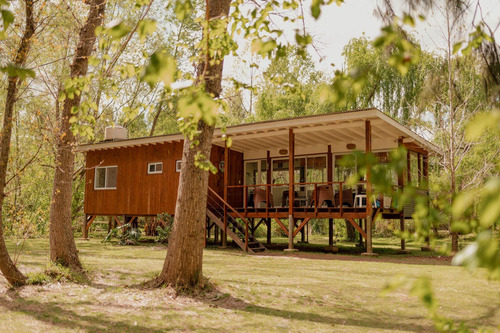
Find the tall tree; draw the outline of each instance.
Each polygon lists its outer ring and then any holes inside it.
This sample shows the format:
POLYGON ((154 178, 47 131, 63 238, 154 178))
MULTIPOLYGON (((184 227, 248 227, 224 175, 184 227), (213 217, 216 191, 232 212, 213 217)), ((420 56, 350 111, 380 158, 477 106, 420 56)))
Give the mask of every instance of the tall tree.
POLYGON ((22 67, 25 65, 32 42, 32 38, 35 32, 34 7, 34 0, 24 0, 25 10, 25 25, 24 32, 11 69, 13 70, 17 68, 17 71, 11 72, 7 71, 9 76, 8 81, 7 94, 4 113, 3 125, 0 142, 0 238, 0 268, 3 274, 9 283, 14 286, 22 285, 26 283, 26 277, 20 272, 11 259, 6 248, 3 231, 3 204, 5 196, 6 179, 9 160, 13 121, 13 112, 17 97, 16 96, 21 79, 22 67))
POLYGON ((261 120, 276 119, 332 112, 331 104, 319 102, 319 87, 327 84, 323 73, 315 69, 314 63, 309 53, 296 47, 288 47, 284 48, 282 56, 273 58, 269 66, 263 74, 263 82, 258 89, 258 96, 255 107, 255 113, 257 118, 261 120))
MULTIPOLYGON (((196 125, 198 133, 195 140, 199 142, 196 144, 187 136, 184 141, 182 162, 172 235, 169 242, 169 247, 162 271, 156 281, 156 285, 169 284, 180 286, 193 287, 202 284, 202 262, 204 243, 204 231, 206 219, 206 205, 208 186, 208 171, 199 167, 197 162, 201 155, 208 160, 210 159, 214 127, 201 120, 196 125)), ((204 85, 204 91, 214 98, 218 98, 221 92, 222 84, 223 58, 219 58, 209 51, 207 47, 205 56, 198 65, 198 84, 204 85)), ((206 26, 203 40, 208 44, 210 40, 210 28, 220 22, 224 22, 222 28, 226 30, 231 0, 206 0, 206 26)))
MULTIPOLYGON (((390 55, 390 50, 375 47, 373 42, 364 37, 352 39, 344 48, 342 54, 345 58, 345 73, 354 72, 365 74, 366 83, 358 94, 349 93, 346 100, 346 109, 377 107, 403 123, 409 125, 415 120, 418 106, 419 97, 423 89, 424 83, 427 76, 435 59, 433 55, 423 51, 419 63, 411 67, 404 76, 399 70, 388 64, 388 59, 390 55)), ((414 42, 415 46, 420 50, 420 46, 414 42)))
POLYGON ((59 121, 59 132, 57 138, 57 148, 55 164, 55 170, 50 218, 50 256, 52 261, 57 262, 63 265, 78 269, 82 268, 78 256, 71 223, 72 184, 74 171, 74 148, 76 141, 71 129, 71 120, 80 104, 82 89, 78 84, 79 80, 87 74, 88 68, 88 62, 93 50, 96 38, 95 29, 103 23, 106 0, 91 0, 87 20, 80 30, 79 39, 73 58, 73 62, 70 68, 70 79, 78 89, 72 94, 67 94, 59 121))

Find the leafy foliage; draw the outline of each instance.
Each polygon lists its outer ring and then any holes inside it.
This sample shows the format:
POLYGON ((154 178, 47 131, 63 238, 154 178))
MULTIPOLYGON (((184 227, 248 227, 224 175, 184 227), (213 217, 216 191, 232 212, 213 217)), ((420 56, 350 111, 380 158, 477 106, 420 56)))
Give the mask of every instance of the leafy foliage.
POLYGON ((129 223, 114 228, 108 233, 103 242, 109 242, 113 237, 118 239, 120 245, 137 245, 139 240, 143 233, 137 228, 133 228, 131 224, 129 223))
POLYGON ((172 230, 173 224, 173 217, 168 214, 164 213, 165 214, 160 214, 156 217, 159 219, 163 222, 163 226, 159 226, 156 228, 157 236, 155 240, 158 243, 164 244, 168 243, 169 238, 172 230))

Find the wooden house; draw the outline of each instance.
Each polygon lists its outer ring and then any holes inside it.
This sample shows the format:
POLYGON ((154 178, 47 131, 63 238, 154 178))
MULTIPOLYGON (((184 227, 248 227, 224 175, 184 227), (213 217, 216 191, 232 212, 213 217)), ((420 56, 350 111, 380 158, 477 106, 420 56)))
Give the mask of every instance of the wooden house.
MULTIPOLYGON (((267 226, 267 242, 271 242, 271 220, 275 221, 289 238, 289 249, 293 249, 293 239, 313 218, 330 219, 330 245, 333 245, 333 219, 345 219, 355 227, 366 241, 367 253, 372 253, 371 232, 375 212, 388 219, 399 219, 404 229, 404 218, 411 218, 411 205, 407 205, 406 211, 397 211, 386 202, 374 208, 370 170, 355 186, 346 185, 346 179, 354 170, 339 162, 343 156, 350 154, 354 149, 375 154, 383 164, 389 152, 400 145, 407 148, 407 166, 405 175, 394 176, 394 186, 402 187, 410 181, 425 184, 428 173, 429 154, 439 154, 439 150, 431 143, 377 109, 366 109, 253 123, 227 127, 225 134, 233 139, 231 147, 226 147, 222 131, 218 128, 214 134, 211 160, 220 172, 210 175, 207 203, 207 236, 214 227, 224 230, 223 244, 229 236, 249 253, 264 248, 252 235, 260 225, 267 226)), ((80 146, 77 150, 86 154, 86 180, 84 209, 87 219, 83 227, 83 236, 87 237, 88 228, 96 216, 112 216, 119 221, 119 217, 126 220, 163 213, 174 214, 184 136, 180 134, 107 141, 80 146)))

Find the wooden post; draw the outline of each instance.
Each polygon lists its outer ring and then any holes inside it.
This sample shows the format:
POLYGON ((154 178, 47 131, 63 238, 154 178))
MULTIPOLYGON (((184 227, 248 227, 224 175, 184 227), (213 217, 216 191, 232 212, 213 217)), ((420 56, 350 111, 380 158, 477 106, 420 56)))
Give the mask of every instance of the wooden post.
POLYGON ((266 219, 267 231, 267 240, 266 244, 269 245, 271 244, 271 231, 272 233, 271 224, 271 219, 269 218, 266 219))
MULTIPOLYGON (((400 191, 401 194, 404 188, 405 184, 405 182, 404 171, 400 174, 398 174, 398 185, 400 191)), ((403 233, 405 229, 405 222, 404 211, 402 211, 400 217, 400 229, 401 233, 403 233)), ((405 251, 405 239, 401 236, 400 245, 401 251, 405 251)), ((398 146, 400 149, 403 145, 403 137, 398 138, 398 146)))
POLYGON ((423 162, 423 178, 426 186, 425 187, 427 190, 428 180, 428 166, 429 168, 428 161, 428 155, 424 155, 422 156, 423 162))
MULTIPOLYGON (((293 130, 294 129, 289 129, 289 196, 288 194, 289 202, 289 215, 293 215, 294 197, 294 146, 295 136, 293 130)), ((289 231, 293 233, 293 230, 289 231)))
MULTIPOLYGON (((333 182, 333 168, 332 149, 331 145, 328 145, 327 162, 327 180, 329 184, 327 184, 333 187, 333 183, 329 182, 333 182)), ((334 247, 334 243, 333 239, 334 227, 333 220, 331 217, 328 221, 329 225, 329 244, 327 248, 326 249, 327 251, 331 251, 338 252, 338 248, 334 247)), ((340 202, 340 206, 342 206, 342 203, 340 202)), ((335 203, 332 204, 335 205, 335 203)))
MULTIPOLYGON (((267 166, 266 171, 266 207, 269 207, 270 203, 270 192, 272 188, 271 189, 270 185, 272 182, 271 166, 271 162, 270 151, 269 150, 267 151, 266 162, 267 166)), ((267 209, 266 212, 268 211, 267 209)))
MULTIPOLYGON (((224 201, 228 203, 228 187, 227 189, 229 178, 228 176, 229 172, 229 156, 230 150, 226 143, 225 145, 224 156, 224 201)), ((225 248, 227 247, 227 210, 226 205, 223 205, 224 209, 224 229, 222 235, 222 247, 225 248)))
POLYGON ((216 224, 214 227, 214 245, 218 245, 219 243, 219 228, 216 224))
POLYGON ((113 228, 113 220, 112 216, 109 216, 108 219, 108 223, 107 232, 109 235, 109 233, 113 228))
MULTIPOLYGON (((372 193, 371 170, 371 165, 368 161, 366 168, 366 225, 366 251, 363 255, 374 255, 372 248, 372 193)), ((365 120, 365 151, 366 155, 371 155, 372 149, 371 124, 369 120, 365 120)))
POLYGON ((87 224, 89 220, 89 215, 85 215, 85 217, 83 221, 82 228, 82 239, 84 239, 84 240, 88 239, 88 233, 87 224))
POLYGON ((289 242, 288 248, 284 251, 297 251, 293 247, 293 242, 294 226, 295 226, 293 214, 294 202, 294 150, 295 146, 294 144, 295 138, 294 134, 293 129, 289 129, 289 192, 288 196, 289 202, 289 226, 288 230, 289 242))
MULTIPOLYGON (((269 185, 272 184, 272 178, 271 161, 270 152, 268 149, 266 159, 267 168, 266 166, 266 207, 270 207, 270 199, 272 187, 269 185)), ((268 212, 268 209, 266 209, 266 216, 268 212)))
POLYGON ((333 166, 332 149, 331 145, 328 145, 327 165, 327 180, 328 182, 332 182, 333 180, 333 166))
MULTIPOLYGON (((363 237, 361 233, 359 233, 359 247, 362 248, 364 247, 364 242, 363 237)), ((358 219, 359 226, 363 229, 363 219, 358 219)), ((366 222, 364 228, 365 234, 366 232, 366 222)))
POLYGON ((408 184, 411 184, 412 180, 411 173, 411 154, 410 150, 407 150, 407 180, 408 184))
MULTIPOLYGON (((429 155, 426 154, 422 155, 422 166, 423 172, 422 170, 423 181, 423 185, 425 190, 428 190, 428 166, 429 168, 428 161, 428 156, 429 155)), ((430 241, 430 236, 425 237, 426 245, 426 246, 421 247, 422 252, 423 251, 429 251, 431 250, 430 241)), ((430 234, 430 229, 429 232, 430 234)))
POLYGON ((418 185, 420 188, 421 184, 422 174, 421 157, 422 156, 421 154, 417 152, 417 179, 418 185))

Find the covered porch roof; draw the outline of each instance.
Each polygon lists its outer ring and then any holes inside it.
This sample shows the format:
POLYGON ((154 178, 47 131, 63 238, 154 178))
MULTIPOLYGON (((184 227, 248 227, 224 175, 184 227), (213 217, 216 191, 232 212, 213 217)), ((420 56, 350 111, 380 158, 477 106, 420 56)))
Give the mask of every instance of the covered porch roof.
MULTIPOLYGON (((232 138, 232 144, 231 149, 245 153, 245 158, 260 157, 264 151, 275 151, 288 147, 289 130, 293 129, 295 137, 296 154, 322 152, 330 144, 333 153, 342 153, 351 151, 346 147, 348 143, 356 145, 357 149, 364 150, 365 134, 365 121, 370 121, 372 137, 372 151, 392 149, 398 147, 398 139, 402 138, 405 145, 411 149, 430 154, 441 154, 439 148, 377 109, 356 110, 278 120, 272 120, 226 127, 225 135, 232 138)), ((116 141, 109 141, 79 146, 77 150, 81 152, 104 149, 109 149, 172 142, 184 140, 182 134, 175 134, 116 141)), ((219 127, 214 133, 213 145, 225 146, 224 133, 219 127)))

